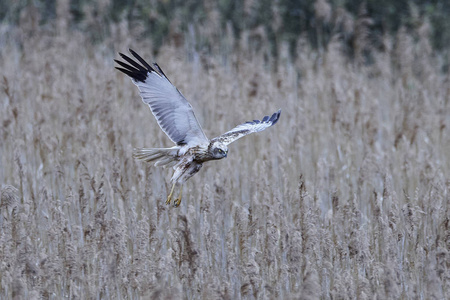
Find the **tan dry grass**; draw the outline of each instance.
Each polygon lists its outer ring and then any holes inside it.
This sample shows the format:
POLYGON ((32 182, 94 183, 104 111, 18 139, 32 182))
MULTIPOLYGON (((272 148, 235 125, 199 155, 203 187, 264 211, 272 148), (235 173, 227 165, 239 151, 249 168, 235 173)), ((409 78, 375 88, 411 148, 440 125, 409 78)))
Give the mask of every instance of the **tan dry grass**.
POLYGON ((238 52, 232 54, 225 66, 215 57, 200 57, 188 63, 184 51, 165 46, 157 60, 168 76, 192 103, 208 136, 213 137, 244 121, 263 116, 281 107, 283 112, 279 123, 265 132, 248 137, 232 145, 228 159, 208 164, 186 184, 184 201, 178 210, 164 205, 170 172, 133 161, 130 155, 133 147, 170 145, 129 79, 113 69, 113 51, 124 51, 130 45, 144 57, 149 58, 149 46, 140 42, 133 43, 119 25, 114 39, 101 45, 89 45, 81 35, 16 35, 21 47, 11 40, 0 48, 0 66, 2 82, 0 125, 0 180, 2 184, 0 212, 0 298, 59 298, 88 299, 100 298, 223 299, 258 298, 347 299, 443 298, 449 291, 450 238, 449 231, 449 80, 439 72, 440 65, 430 55, 422 57, 411 39, 403 38, 395 47, 406 47, 411 58, 403 57, 401 48, 377 56, 373 66, 361 67, 348 62, 340 53, 338 43, 333 43, 322 56, 304 46, 299 46, 299 58, 295 63, 283 56, 275 72, 265 65, 262 56, 238 52))

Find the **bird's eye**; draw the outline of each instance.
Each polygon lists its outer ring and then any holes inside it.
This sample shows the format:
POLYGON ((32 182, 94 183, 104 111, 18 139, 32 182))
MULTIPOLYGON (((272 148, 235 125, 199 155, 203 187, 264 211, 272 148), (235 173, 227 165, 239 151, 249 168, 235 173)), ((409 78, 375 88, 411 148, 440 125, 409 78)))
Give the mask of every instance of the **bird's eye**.
POLYGON ((222 154, 223 154, 223 150, 221 149, 219 149, 219 153, 222 154))

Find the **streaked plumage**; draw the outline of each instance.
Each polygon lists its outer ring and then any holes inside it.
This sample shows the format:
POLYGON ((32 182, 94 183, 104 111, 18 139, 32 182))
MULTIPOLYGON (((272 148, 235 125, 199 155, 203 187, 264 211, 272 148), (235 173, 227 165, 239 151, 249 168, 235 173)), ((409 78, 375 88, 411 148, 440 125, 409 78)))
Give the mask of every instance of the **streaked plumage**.
MULTIPOLYGON (((115 60, 121 67, 115 67, 130 77, 132 81, 138 88, 143 101, 149 106, 159 125, 166 134, 177 146, 169 148, 149 148, 134 149, 133 157, 149 162, 155 162, 155 166, 170 166, 175 170, 170 182, 174 184, 167 200, 169 204, 176 184, 182 184, 200 170, 205 161, 222 159, 227 156, 228 150, 227 145, 248 134, 261 131, 273 125, 278 121, 281 110, 279 110, 271 116, 265 116, 261 121, 257 120, 244 123, 225 133, 211 140, 207 138, 195 116, 191 105, 165 75, 161 69, 156 63, 151 66, 135 52, 129 48, 130 52, 139 63, 124 54, 118 53, 127 63, 115 60)), ((179 206, 181 199, 181 191, 180 196, 175 202, 175 206, 179 206)))

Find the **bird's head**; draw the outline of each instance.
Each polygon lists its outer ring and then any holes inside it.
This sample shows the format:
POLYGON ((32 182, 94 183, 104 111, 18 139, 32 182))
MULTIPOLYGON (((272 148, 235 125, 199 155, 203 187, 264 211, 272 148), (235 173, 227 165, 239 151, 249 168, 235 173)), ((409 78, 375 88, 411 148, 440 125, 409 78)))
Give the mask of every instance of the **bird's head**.
POLYGON ((216 141, 212 143, 210 148, 211 154, 214 159, 221 159, 226 157, 228 152, 228 149, 226 145, 220 142, 216 141))

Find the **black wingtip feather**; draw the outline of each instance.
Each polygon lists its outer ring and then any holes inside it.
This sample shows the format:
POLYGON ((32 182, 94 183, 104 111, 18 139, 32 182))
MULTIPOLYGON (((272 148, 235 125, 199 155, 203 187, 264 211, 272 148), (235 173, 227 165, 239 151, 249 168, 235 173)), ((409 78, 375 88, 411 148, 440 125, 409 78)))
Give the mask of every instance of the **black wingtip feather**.
POLYGON ((146 78, 146 75, 144 75, 141 73, 136 73, 126 69, 118 67, 114 67, 118 70, 122 72, 135 80, 144 82, 146 78))
POLYGON ((167 77, 163 71, 160 67, 155 61, 153 64, 157 71, 162 75, 167 78, 167 77))
POLYGON ((116 60, 114 60, 115 62, 124 68, 132 72, 136 72, 136 73, 141 71, 142 70, 137 69, 132 66, 126 64, 126 63, 116 60))
POLYGON ((143 59, 133 50, 130 48, 129 50, 132 55, 144 66, 146 67, 149 72, 155 72, 155 70, 143 59))
POLYGON ((248 121, 244 124, 254 124, 267 123, 271 122, 270 126, 272 126, 278 122, 281 112, 281 109, 279 109, 279 110, 270 116, 264 116, 262 120, 258 120, 248 121))
POLYGON ((281 109, 280 109, 275 113, 273 114, 269 120, 271 123, 272 121, 272 125, 276 124, 278 121, 281 113, 281 109))
POLYGON ((127 55, 120 53, 120 56, 129 63, 137 69, 141 71, 149 72, 151 71, 146 69, 146 68, 139 64, 129 57, 127 55))
POLYGON ((119 52, 119 54, 127 63, 116 60, 113 60, 122 67, 115 67, 119 70, 135 80, 144 82, 146 80, 148 72, 155 72, 155 70, 133 50, 129 49, 130 52, 141 64, 135 61, 131 58, 124 54, 119 52))

